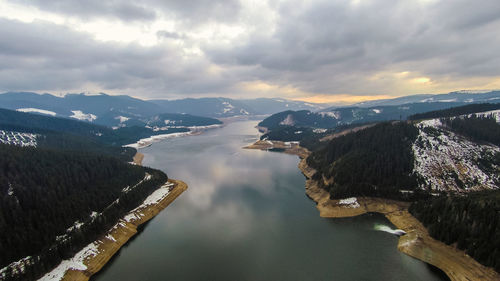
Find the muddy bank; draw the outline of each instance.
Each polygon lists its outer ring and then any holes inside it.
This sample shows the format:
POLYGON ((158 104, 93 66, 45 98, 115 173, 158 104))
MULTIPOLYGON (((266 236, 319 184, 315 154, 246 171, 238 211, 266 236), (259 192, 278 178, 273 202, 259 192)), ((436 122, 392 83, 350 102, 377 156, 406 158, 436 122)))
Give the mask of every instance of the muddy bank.
MULTIPOLYGON (((142 205, 135 209, 119 220, 117 224, 104 235, 76 255, 82 255, 81 260, 82 265, 76 266, 80 269, 70 268, 65 272, 62 280, 69 281, 82 281, 87 280, 101 269, 122 246, 126 244, 129 239, 137 233, 137 228, 151 219, 158 214, 175 200, 180 195, 187 189, 187 185, 183 182, 179 180, 169 179, 167 183, 156 191, 146 199, 142 205), (148 201, 155 200, 154 204, 147 204, 148 201), (168 191, 161 192, 163 188, 168 189, 168 191), (156 192, 156 198, 150 198, 155 196, 156 192)), ((50 273, 57 274, 57 271, 66 270, 63 268, 56 268, 50 273)), ((69 262, 74 264, 80 262, 74 258, 69 262)), ((53 279, 46 275, 49 280, 53 279)))
POLYGON ((277 150, 285 153, 299 156, 301 159, 306 157, 311 153, 307 149, 302 147, 296 142, 287 142, 277 141, 263 140, 259 140, 253 144, 243 147, 245 149, 252 149, 267 150, 265 151, 272 150, 277 150))
POLYGON ((481 280, 500 280, 500 275, 491 268, 486 267, 480 264, 462 251, 434 239, 429 235, 425 227, 414 217, 407 211, 410 203, 378 198, 362 197, 356 198, 355 203, 349 204, 342 204, 341 200, 331 200, 328 192, 320 188, 316 182, 310 179, 315 174, 315 170, 307 165, 306 160, 302 159, 299 164, 299 168, 306 177, 306 195, 316 202, 321 217, 332 218, 351 217, 371 212, 375 212, 383 214, 398 228, 405 231, 407 234, 400 237, 398 244, 398 250, 404 253, 434 266, 442 270, 452 281, 481 280))
POLYGON ((136 153, 133 158, 133 163, 137 165, 142 166, 142 162, 144 158, 144 154, 137 152, 136 153))

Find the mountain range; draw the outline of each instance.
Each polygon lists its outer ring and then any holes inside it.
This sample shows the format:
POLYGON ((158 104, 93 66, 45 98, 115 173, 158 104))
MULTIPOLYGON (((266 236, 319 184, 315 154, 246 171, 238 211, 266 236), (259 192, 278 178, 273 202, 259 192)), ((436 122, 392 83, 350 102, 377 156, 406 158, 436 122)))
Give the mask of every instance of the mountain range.
POLYGON ((483 93, 453 92, 448 94, 432 95, 420 95, 398 98, 390 100, 374 101, 368 102, 347 107, 331 107, 316 112, 305 110, 297 111, 289 110, 277 113, 263 120, 259 126, 271 129, 283 126, 291 126, 304 127, 323 128, 327 129, 339 126, 361 123, 366 123, 390 120, 404 120, 412 115, 425 112, 446 109, 469 104, 484 103, 500 103, 500 90, 483 93))
POLYGON ((325 104, 320 104, 274 98, 241 99, 219 98, 190 98, 174 100, 144 100, 124 95, 108 95, 103 93, 95 95, 77 94, 70 94, 60 97, 49 94, 40 94, 29 92, 11 92, 0 94, 0 108, 75 119, 115 128, 135 126, 155 126, 162 127, 166 125, 172 127, 217 125, 218 121, 206 119, 197 119, 200 123, 192 122, 197 116, 209 118, 222 118, 238 116, 272 115, 269 119, 263 120, 263 126, 268 127, 283 125, 296 125, 323 128, 331 128, 341 125, 360 123, 405 119, 411 115, 434 110, 439 110, 472 103, 500 103, 500 91, 475 92, 471 91, 460 91, 446 94, 430 95, 416 95, 384 100, 370 101, 342 107, 329 107, 325 104))
MULTIPOLYGON (((8 109, 76 119, 112 127, 118 127, 138 125, 147 125, 150 121, 157 122, 163 113, 189 114, 206 117, 218 118, 238 116, 261 115, 270 114, 288 109, 297 110, 307 109, 315 111, 325 107, 324 105, 281 99, 271 99, 263 98, 248 100, 238 100, 226 98, 209 98, 170 100, 143 100, 124 95, 113 96, 101 93, 97 95, 75 94, 70 94, 60 97, 49 94, 40 94, 29 92, 9 92, 0 95, 0 107, 8 109)), ((171 121, 173 116, 169 117, 171 121)))

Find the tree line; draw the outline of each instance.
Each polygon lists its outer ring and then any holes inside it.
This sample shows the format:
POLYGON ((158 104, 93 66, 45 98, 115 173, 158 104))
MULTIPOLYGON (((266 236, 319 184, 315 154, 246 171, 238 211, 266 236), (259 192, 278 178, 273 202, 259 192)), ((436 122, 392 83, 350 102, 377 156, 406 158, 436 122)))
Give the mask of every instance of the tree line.
POLYGON ((477 104, 473 104, 461 106, 453 107, 448 109, 431 111, 426 112, 412 115, 408 117, 408 120, 420 120, 425 119, 444 118, 453 117, 457 116, 489 111, 500 109, 500 103, 490 104, 492 103, 481 103, 477 104))
POLYGON ((497 122, 494 116, 481 116, 474 114, 468 116, 452 118, 442 118, 441 122, 448 127, 453 131, 459 134, 469 138, 476 142, 488 142, 498 146, 500 146, 500 126, 497 122))
POLYGON ((0 144, 0 268, 27 256, 41 256, 34 263, 26 268, 24 274, 7 273, 7 280, 34 280, 54 267, 63 259, 68 258, 102 234, 114 224, 128 211, 138 206, 146 197, 167 180, 167 176, 163 172, 139 166, 131 165, 114 157, 81 151, 66 151, 28 147, 20 147, 0 144), (135 185, 144 178, 146 172, 152 175, 152 179, 144 182, 128 192, 122 192, 125 187, 135 185), (85 223, 79 228, 69 229, 77 222, 85 223), (93 211, 100 215, 91 218, 93 211))
POLYGON ((403 194, 399 190, 406 190, 417 191, 417 178, 412 174, 414 158, 411 147, 418 134, 418 130, 414 125, 404 122, 385 122, 363 130, 336 138, 330 141, 326 146, 315 151, 307 158, 307 164, 318 171, 313 179, 317 179, 321 186, 329 192, 332 199, 337 199, 355 196, 376 196, 400 199, 406 199, 409 193, 403 194), (331 183, 325 184, 322 178, 333 179, 331 183))
POLYGON ((417 201, 411 204, 409 209, 410 213, 423 223, 428 230, 431 236, 449 245, 455 244, 459 249, 463 250, 477 261, 484 265, 493 267, 498 272, 500 272, 500 190, 495 190, 461 195, 454 195, 435 197, 431 199, 417 201))

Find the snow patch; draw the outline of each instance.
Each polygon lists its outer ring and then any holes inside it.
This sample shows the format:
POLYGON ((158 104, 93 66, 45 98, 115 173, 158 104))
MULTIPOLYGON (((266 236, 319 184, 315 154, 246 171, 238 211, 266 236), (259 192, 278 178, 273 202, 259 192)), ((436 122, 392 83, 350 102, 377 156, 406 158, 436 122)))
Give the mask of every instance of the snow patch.
POLYGON ((463 137, 443 128, 439 119, 430 119, 418 123, 419 134, 412 146, 413 153, 415 158, 413 172, 420 176, 423 181, 420 185, 421 188, 429 188, 433 191, 455 191, 460 192, 473 191, 499 188, 495 183, 500 180, 500 175, 483 171, 478 165, 478 160, 484 158, 485 155, 493 155, 500 152, 499 147, 488 145, 479 145, 468 140, 463 137))
POLYGON ((324 129, 316 128, 318 129, 313 129, 313 132, 318 134, 320 133, 324 133, 328 130, 326 129, 324 129))
POLYGON ((115 238, 110 234, 108 234, 107 236, 106 234, 106 238, 114 242, 117 242, 115 238))
POLYGON ((278 124, 282 125, 286 125, 291 126, 295 125, 295 122, 292 115, 290 114, 288 114, 286 118, 278 124))
POLYGON ((40 259, 37 255, 34 259, 31 255, 26 257, 19 260, 20 261, 13 262, 8 265, 0 270, 0 280, 5 280, 6 277, 7 279, 7 273, 9 269, 15 275, 25 272, 26 266, 28 266, 34 263, 36 258, 37 262, 40 259))
POLYGON ((36 147, 37 145, 37 137, 41 135, 35 134, 18 132, 12 131, 8 131, 0 130, 0 143, 21 146, 32 146, 36 147))
POLYGON ((156 204, 163 200, 169 193, 174 185, 173 183, 167 182, 147 197, 143 202, 143 203, 133 210, 128 213, 124 218, 125 221, 130 222, 140 218, 139 210, 150 205, 156 204))
POLYGON ((80 120, 87 121, 91 122, 97 119, 97 116, 93 114, 88 114, 84 113, 80 110, 72 110, 73 115, 69 116, 69 117, 80 120))
POLYGON ((331 111, 329 112, 319 112, 319 114, 323 117, 327 116, 330 117, 337 119, 337 120, 341 118, 341 113, 338 111, 331 111))
POLYGON ((75 256, 70 259, 64 260, 54 269, 48 273, 43 276, 39 281, 47 281, 62 280, 62 279, 67 270, 78 270, 83 271, 87 269, 84 263, 84 260, 90 257, 93 257, 99 254, 99 243, 93 242, 75 254, 75 256))
POLYGON ((146 147, 151 145, 152 143, 171 138, 175 138, 185 136, 191 135, 194 133, 191 131, 189 132, 184 132, 176 133, 164 134, 156 135, 146 138, 141 139, 137 142, 132 144, 124 145, 123 147, 142 148, 146 147))
POLYGON ((118 117, 113 118, 119 120, 121 124, 122 123, 123 123, 129 120, 130 118, 122 116, 116 116, 118 117))
POLYGON ((351 198, 347 198, 339 200, 338 205, 341 205, 342 207, 353 208, 357 208, 361 206, 359 204, 356 197, 349 197, 351 198))
POLYGON ((484 112, 476 113, 473 115, 485 117, 489 116, 493 116, 496 120, 498 122, 500 122, 500 110, 491 110, 493 111, 488 111, 484 112))
POLYGON ((34 108, 18 108, 20 109, 16 109, 16 111, 28 113, 34 112, 38 113, 52 116, 56 116, 56 113, 52 111, 40 109, 34 108))

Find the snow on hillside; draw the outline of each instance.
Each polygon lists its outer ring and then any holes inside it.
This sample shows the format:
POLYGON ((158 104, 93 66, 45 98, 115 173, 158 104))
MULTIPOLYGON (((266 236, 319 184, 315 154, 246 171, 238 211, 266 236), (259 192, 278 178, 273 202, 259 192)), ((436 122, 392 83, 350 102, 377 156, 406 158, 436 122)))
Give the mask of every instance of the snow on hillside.
POLYGON ((318 112, 318 114, 319 114, 324 118, 326 116, 327 116, 337 119, 337 120, 341 118, 341 113, 338 111, 327 111, 323 112, 318 112))
POLYGON ((120 121, 120 123, 123 123, 129 120, 130 118, 122 116, 118 116, 113 119, 115 119, 120 121))
POLYGON ((483 112, 477 113, 475 113, 475 115, 480 116, 488 116, 493 115, 493 116, 499 124, 500 122, 500 110, 494 110, 490 111, 483 112))
POLYGON ((34 108, 18 108, 20 109, 16 109, 16 111, 28 113, 38 113, 52 116, 56 116, 56 113, 52 111, 40 109, 34 108))
POLYGON ((97 119, 97 116, 93 114, 86 114, 84 113, 80 110, 72 110, 73 115, 69 116, 69 117, 84 121, 88 121, 91 122, 97 119))
POLYGON ((295 122, 293 118, 292 114, 288 114, 286 118, 278 124, 282 125, 286 125, 291 126, 295 125, 295 122))
POLYGON ((419 134, 415 142, 412 147, 415 159, 414 166, 414 172, 423 179, 421 186, 422 188, 427 187, 434 191, 456 191, 460 192, 499 188, 496 182, 500 182, 500 176, 498 172, 498 167, 494 167, 493 171, 479 164, 479 160, 491 156, 500 151, 498 147, 490 145, 480 145, 472 142, 461 136, 447 130, 443 127, 439 119, 424 120, 416 125, 419 130, 419 134))
POLYGON ((25 133, 10 131, 8 131, 0 130, 0 143, 15 145, 22 146, 37 146, 37 142, 36 138, 39 136, 37 134, 25 133))

